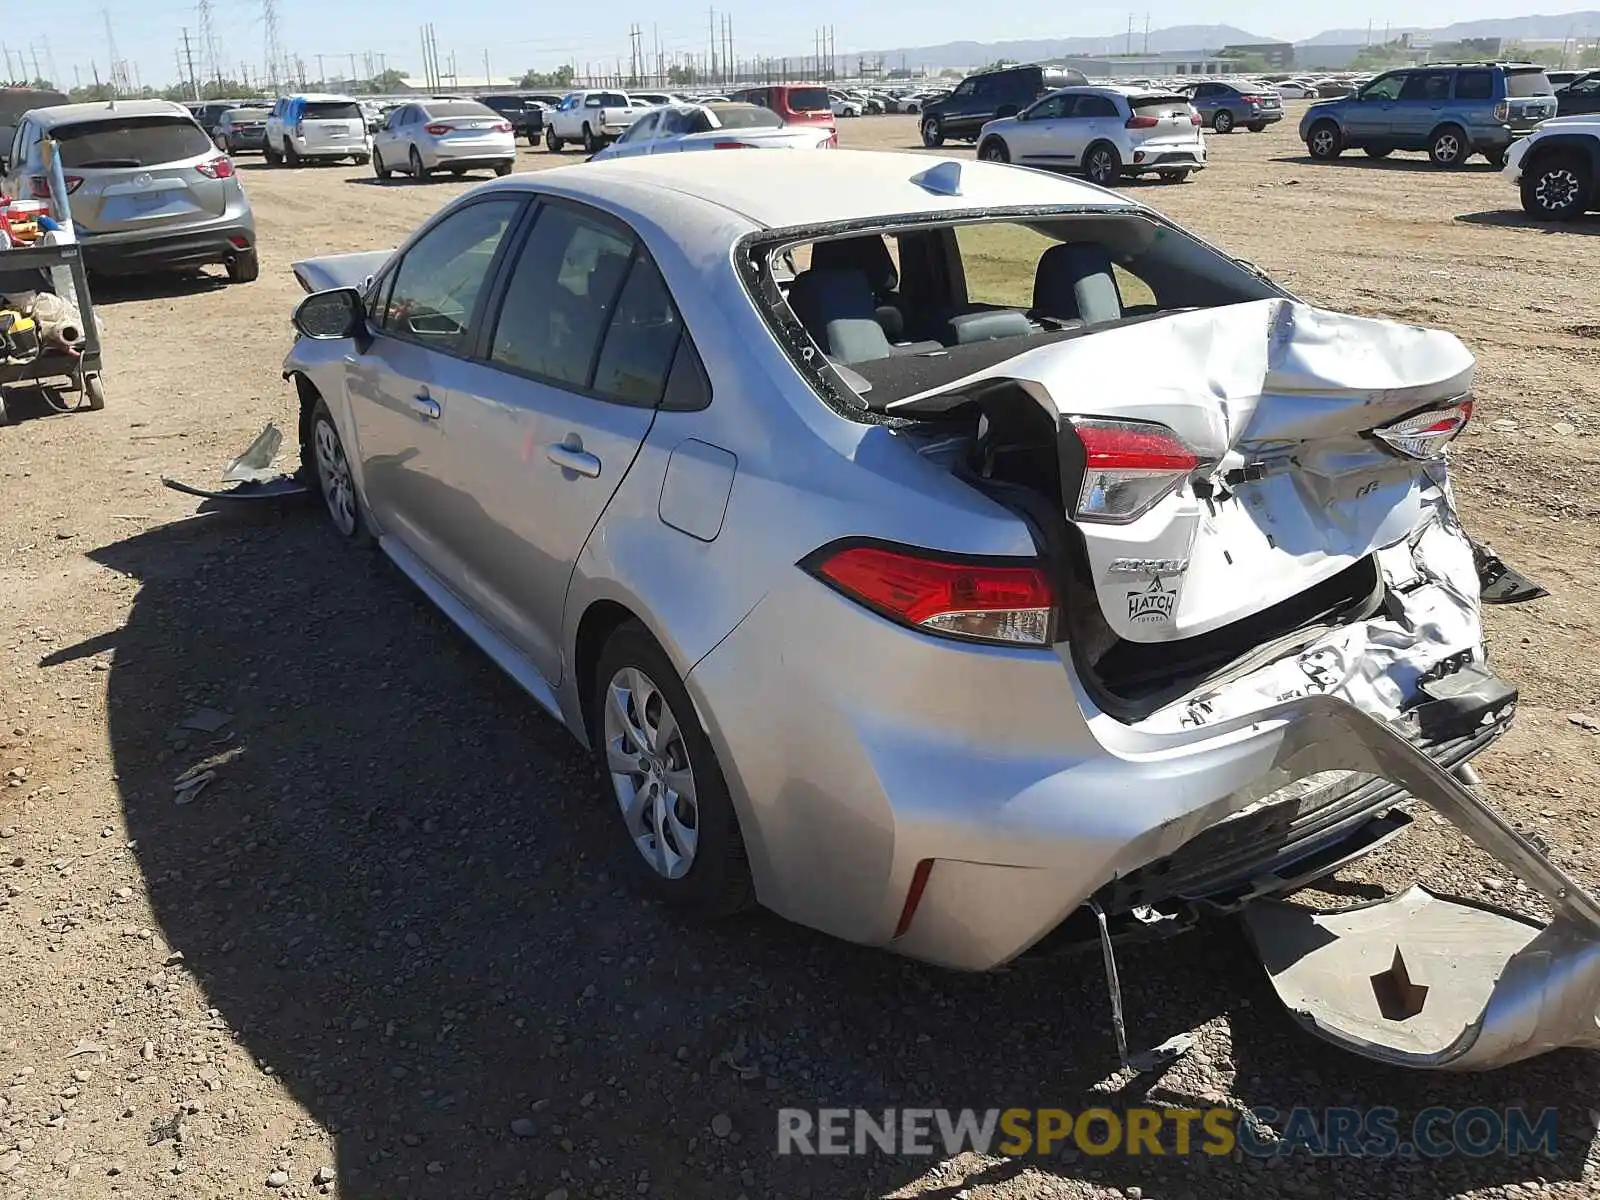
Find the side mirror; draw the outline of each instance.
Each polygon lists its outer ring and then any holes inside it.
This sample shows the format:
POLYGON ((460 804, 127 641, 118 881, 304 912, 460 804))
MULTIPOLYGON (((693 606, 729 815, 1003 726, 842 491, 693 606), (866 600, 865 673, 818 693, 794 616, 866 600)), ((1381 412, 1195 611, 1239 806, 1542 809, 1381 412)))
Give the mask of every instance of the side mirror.
POLYGON ((357 337, 365 332, 365 305, 361 293, 355 288, 344 287, 314 293, 304 298, 297 307, 292 318, 293 325, 300 335, 312 340, 334 340, 357 337))

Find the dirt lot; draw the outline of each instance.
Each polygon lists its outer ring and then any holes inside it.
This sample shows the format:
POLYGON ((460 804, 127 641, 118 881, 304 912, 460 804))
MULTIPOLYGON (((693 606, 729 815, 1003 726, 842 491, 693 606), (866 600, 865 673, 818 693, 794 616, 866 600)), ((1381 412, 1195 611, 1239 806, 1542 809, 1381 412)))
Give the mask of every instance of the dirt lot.
MULTIPOLYGON (((0 1198, 239 1194, 316 1194, 398 1197, 1149 1197, 1594 1195, 1595 1058, 1565 1053, 1489 1076, 1435 1078, 1382 1069, 1320 1045, 1291 1025, 1231 926, 1122 956, 1133 1040, 1144 1046, 1193 1029, 1199 1048, 1154 1084, 1118 1080, 1098 959, 1071 959, 983 977, 952 977, 757 916, 716 928, 690 928, 621 888, 610 804, 584 757, 392 570, 347 554, 309 513, 208 515, 156 483, 162 473, 207 483, 264 422, 291 413, 278 365, 290 340, 291 258, 391 245, 464 184, 381 184, 351 166, 293 171, 243 167, 260 226, 263 276, 248 287, 189 279, 102 290, 110 405, 104 413, 28 419, 0 432, 0 1198), (1416 1161, 1063 1158, 1043 1161, 777 1158, 774 1115, 781 1105, 1124 1105, 1394 1105, 1405 1119, 1427 1105, 1560 1108, 1558 1157, 1416 1161), (217 778, 192 804, 174 804, 173 777, 206 760, 217 778), (177 728, 206 709, 228 717, 215 733, 177 728)), ((1184 187, 1138 187, 1137 194, 1321 304, 1455 329, 1480 356, 1479 416, 1460 447, 1457 491, 1468 525, 1554 594, 1548 600, 1487 614, 1497 669, 1523 688, 1518 727, 1479 767, 1499 805, 1585 879, 1600 884, 1599 738, 1568 715, 1600 715, 1600 315, 1594 308, 1600 221, 1549 230, 1522 221, 1511 188, 1483 164, 1445 175, 1416 155, 1318 165, 1302 157, 1292 118, 1267 134, 1212 138, 1214 167, 1184 187)), ((1520 885, 1426 816, 1403 842, 1340 876, 1345 901, 1422 876, 1437 887, 1528 907, 1520 885)), ((910 146, 912 118, 844 122, 846 146, 910 146)), ((525 171, 575 160, 523 151, 525 171)))

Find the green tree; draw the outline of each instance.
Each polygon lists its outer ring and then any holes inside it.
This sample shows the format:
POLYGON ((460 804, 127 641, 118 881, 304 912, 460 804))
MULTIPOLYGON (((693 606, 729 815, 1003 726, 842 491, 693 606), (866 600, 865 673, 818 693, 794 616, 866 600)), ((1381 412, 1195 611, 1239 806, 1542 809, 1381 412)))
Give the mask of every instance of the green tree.
POLYGON ((525 89, 540 88, 566 89, 571 87, 576 73, 571 65, 563 65, 550 72, 542 72, 531 69, 527 71, 519 82, 519 86, 525 89))
POLYGON ((399 92, 406 87, 406 77, 403 72, 396 69, 390 68, 376 75, 364 83, 361 90, 368 91, 374 94, 382 94, 399 92))
POLYGON ((669 68, 667 74, 667 82, 674 87, 692 86, 698 82, 698 75, 693 65, 676 65, 669 68))

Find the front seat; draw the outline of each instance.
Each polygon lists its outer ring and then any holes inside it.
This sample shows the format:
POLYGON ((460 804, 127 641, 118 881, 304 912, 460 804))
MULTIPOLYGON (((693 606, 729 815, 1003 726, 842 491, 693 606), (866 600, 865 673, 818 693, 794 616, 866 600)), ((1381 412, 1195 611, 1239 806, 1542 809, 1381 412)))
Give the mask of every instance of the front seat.
POLYGON ((1096 243, 1063 243, 1051 247, 1042 254, 1036 267, 1031 316, 1093 325, 1117 321, 1123 317, 1123 306, 1108 250, 1096 243))

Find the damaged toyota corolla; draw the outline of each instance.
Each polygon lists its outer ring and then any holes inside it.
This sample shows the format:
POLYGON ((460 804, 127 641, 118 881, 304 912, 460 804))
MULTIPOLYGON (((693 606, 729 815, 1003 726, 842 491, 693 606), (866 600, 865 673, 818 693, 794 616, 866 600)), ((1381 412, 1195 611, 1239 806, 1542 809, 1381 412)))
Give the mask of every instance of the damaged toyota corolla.
POLYGON ((1416 1066, 1484 1067, 1597 1038, 1600 910, 1588 892, 1497 818, 1474 789, 1468 761, 1506 730, 1517 694, 1488 667, 1478 610, 1483 587, 1508 600, 1537 592, 1466 536, 1452 506, 1445 450, 1471 417, 1474 359, 1451 334, 1318 310, 1140 204, 1074 180, 1000 165, 847 152, 826 156, 667 156, 516 176, 475 189, 444 208, 397 251, 296 263, 306 290, 286 371, 300 392, 302 460, 340 535, 375 542, 468 634, 594 753, 616 801, 619 851, 663 899, 712 915, 756 902, 818 930, 956 968, 985 969, 1072 939, 1110 946, 1120 934, 1178 930, 1202 914, 1242 912, 1276 986, 1306 1024, 1356 1050, 1416 1066), (1276 899, 1401 833, 1411 798, 1433 806, 1551 901, 1550 926, 1413 890, 1381 904, 1324 915, 1276 899))

